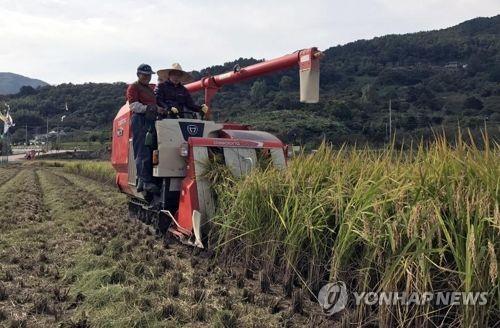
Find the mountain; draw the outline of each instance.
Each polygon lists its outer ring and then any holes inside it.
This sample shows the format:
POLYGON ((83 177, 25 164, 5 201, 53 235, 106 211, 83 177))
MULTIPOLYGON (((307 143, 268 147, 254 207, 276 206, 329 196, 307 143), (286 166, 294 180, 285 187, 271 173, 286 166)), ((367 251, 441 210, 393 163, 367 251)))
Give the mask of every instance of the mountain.
POLYGON ((13 94, 18 93, 21 89, 21 87, 25 86, 29 86, 33 88, 36 88, 40 86, 44 86, 48 85, 46 82, 36 79, 29 78, 24 76, 12 73, 6 72, 0 72, 0 95, 13 94))
MULTIPOLYGON (((498 139, 500 135, 500 15, 489 18, 476 18, 446 29, 400 35, 389 35, 324 49, 325 56, 321 62, 320 102, 316 104, 299 104, 297 68, 234 85, 226 86, 217 94, 212 103, 216 120, 246 123, 275 134, 287 142, 315 145, 323 139, 337 144, 350 143, 381 145, 389 140, 390 132, 399 140, 430 138, 436 130, 447 130, 451 136, 458 126, 471 129, 476 135, 484 126, 489 127, 490 136, 498 139)), ((11 105, 18 129, 14 134, 14 140, 23 140, 25 131, 19 128, 27 124, 31 135, 44 131, 47 115, 51 128, 59 125, 61 115, 67 115, 62 126, 70 137, 77 139, 86 138, 109 140, 112 119, 123 103, 126 85, 122 83, 106 84, 87 83, 82 85, 65 84, 34 89, 26 88, 17 94, 0 97, 11 105), (65 102, 70 110, 65 112, 65 102)), ((241 59, 193 72, 196 77, 232 70, 236 63, 243 67, 260 61, 258 59, 241 59)), ((193 96, 199 104, 204 99, 200 93, 193 96)))

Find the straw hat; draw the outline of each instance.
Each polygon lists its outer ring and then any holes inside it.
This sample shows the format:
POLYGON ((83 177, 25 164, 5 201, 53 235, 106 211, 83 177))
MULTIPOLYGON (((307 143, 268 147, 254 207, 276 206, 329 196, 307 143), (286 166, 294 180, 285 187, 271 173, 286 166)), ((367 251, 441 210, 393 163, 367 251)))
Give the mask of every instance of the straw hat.
POLYGON ((184 71, 179 63, 174 63, 170 69, 162 69, 157 71, 158 77, 164 81, 168 80, 169 74, 173 71, 177 71, 182 73, 181 79, 180 79, 182 84, 188 83, 194 80, 194 78, 188 73, 184 71))

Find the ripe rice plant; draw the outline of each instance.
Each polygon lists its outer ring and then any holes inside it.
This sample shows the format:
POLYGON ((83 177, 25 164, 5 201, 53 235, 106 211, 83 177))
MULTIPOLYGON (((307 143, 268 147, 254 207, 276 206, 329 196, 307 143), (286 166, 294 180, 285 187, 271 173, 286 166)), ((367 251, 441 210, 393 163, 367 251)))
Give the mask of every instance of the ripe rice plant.
POLYGON ((109 162, 89 161, 69 161, 64 163, 64 167, 65 171, 76 174, 88 177, 89 178, 106 183, 113 184, 115 179, 116 172, 115 171, 109 162))
POLYGON ((61 167, 67 172, 79 175, 108 184, 114 184, 115 177, 116 173, 112 166, 110 162, 100 161, 91 161, 87 160, 75 161, 59 161, 41 161, 40 165, 44 166, 53 167, 61 167))
POLYGON ((438 137, 430 144, 421 144, 408 150, 398 150, 390 146, 386 150, 346 149, 334 150, 324 143, 315 154, 298 156, 282 171, 272 168, 257 170, 241 180, 218 178, 216 189, 218 203, 211 240, 221 260, 242 263, 248 267, 268 272, 285 284, 302 283, 314 296, 325 282, 345 281, 350 291, 374 291, 427 292, 450 291, 470 292, 481 291, 488 292, 488 303, 482 306, 382 305, 375 307, 366 305, 350 306, 342 313, 349 318, 341 322, 374 322, 381 326, 434 326, 491 326, 498 320, 499 292, 498 262, 500 222, 499 202, 500 174, 500 148, 497 143, 489 144, 487 135, 483 136, 484 149, 479 149, 472 138, 458 135, 453 146, 443 137, 438 137))

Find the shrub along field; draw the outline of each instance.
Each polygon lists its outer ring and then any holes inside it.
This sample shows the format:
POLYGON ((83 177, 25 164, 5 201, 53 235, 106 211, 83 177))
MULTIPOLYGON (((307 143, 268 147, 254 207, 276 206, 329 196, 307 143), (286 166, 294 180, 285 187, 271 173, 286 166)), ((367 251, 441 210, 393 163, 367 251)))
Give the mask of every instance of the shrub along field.
POLYGON ((432 291, 488 291, 488 303, 483 306, 412 306, 398 305, 384 306, 352 305, 338 315, 338 320, 345 324, 370 322, 379 326, 492 326, 499 321, 499 293, 498 262, 500 222, 499 204, 500 170, 499 144, 486 144, 485 150, 479 150, 471 139, 467 143, 459 135, 453 147, 440 137, 431 144, 417 146, 411 151, 399 151, 391 147, 382 151, 333 149, 323 144, 314 155, 302 155, 292 161, 288 169, 283 171, 272 169, 256 171, 244 179, 237 181, 224 174, 211 174, 217 182, 215 189, 218 196, 218 213, 213 221, 215 229, 211 239, 219 257, 229 263, 243 263, 250 271, 261 270, 273 281, 281 281, 290 296, 293 286, 302 286, 305 294, 317 295, 319 288, 328 281, 345 281, 349 291, 367 292, 378 291, 425 292, 432 291))

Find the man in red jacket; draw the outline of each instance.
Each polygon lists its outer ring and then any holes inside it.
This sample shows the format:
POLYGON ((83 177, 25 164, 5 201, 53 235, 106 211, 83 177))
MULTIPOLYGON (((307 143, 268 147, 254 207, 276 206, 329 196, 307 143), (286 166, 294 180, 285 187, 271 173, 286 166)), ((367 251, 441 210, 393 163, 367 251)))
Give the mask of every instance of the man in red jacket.
POLYGON ((138 180, 137 187, 138 192, 145 191, 153 193, 158 192, 159 189, 154 182, 152 175, 152 153, 155 148, 156 135, 155 122, 157 115, 164 113, 163 108, 157 106, 154 92, 149 85, 153 72, 150 66, 146 64, 141 64, 137 69, 138 80, 128 87, 126 96, 132 113, 131 123, 133 139, 133 148, 138 180), (146 135, 151 134, 152 140, 147 140, 146 135))

